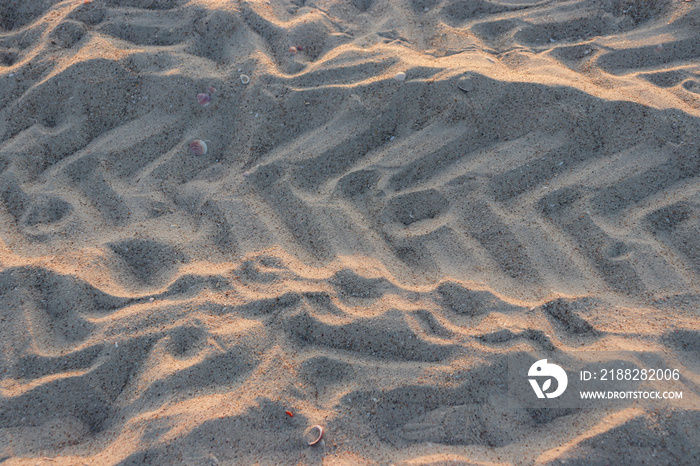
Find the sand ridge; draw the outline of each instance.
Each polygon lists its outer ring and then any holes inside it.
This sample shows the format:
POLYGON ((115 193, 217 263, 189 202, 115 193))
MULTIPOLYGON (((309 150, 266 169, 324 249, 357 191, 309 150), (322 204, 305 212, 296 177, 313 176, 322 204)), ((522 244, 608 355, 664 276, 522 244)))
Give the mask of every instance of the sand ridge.
POLYGON ((699 349, 700 199, 700 7, 698 2, 629 0, 260 0, 41 0, 2 3, 0 12, 0 459, 8 463, 113 464, 322 463, 470 464, 605 463, 693 464, 700 455, 697 357, 699 349), (645 351, 683 371, 684 401, 651 405, 607 404, 598 409, 516 409, 509 405, 504 358, 515 353, 557 354, 571 362, 578 350, 645 351), (325 426, 325 440, 312 449, 304 443, 303 430, 316 423, 325 426), (207 154, 197 157, 188 150, 193 139, 207 141, 207 154), (208 92, 212 102, 199 106, 196 95, 208 92))

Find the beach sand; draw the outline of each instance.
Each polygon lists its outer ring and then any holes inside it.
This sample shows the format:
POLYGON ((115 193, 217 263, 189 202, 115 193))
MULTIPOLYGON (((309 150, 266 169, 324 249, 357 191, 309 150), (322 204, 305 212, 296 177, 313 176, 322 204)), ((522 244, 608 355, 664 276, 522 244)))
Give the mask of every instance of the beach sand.
POLYGON ((699 464, 700 454, 700 1, 671 0, 286 0, 252 1, 196 0, 1 0, 0 5, 0 460, 8 464, 499 464, 699 464), (579 351, 622 351, 650 353, 660 365, 680 369, 683 399, 637 403, 627 399, 582 409, 527 408, 509 400, 505 361, 513 353, 572 360, 579 351), (324 427, 323 441, 309 447, 304 432, 314 424, 324 427), (193 155, 190 144, 204 140, 207 154, 193 155))

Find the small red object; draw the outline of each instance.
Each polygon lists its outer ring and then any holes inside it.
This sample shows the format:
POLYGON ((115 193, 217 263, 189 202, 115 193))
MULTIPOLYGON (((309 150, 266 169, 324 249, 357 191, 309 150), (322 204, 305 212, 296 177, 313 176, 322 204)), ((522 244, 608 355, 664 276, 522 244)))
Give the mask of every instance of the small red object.
POLYGON ((285 412, 288 416, 293 417, 293 413, 289 411, 285 411, 285 412))

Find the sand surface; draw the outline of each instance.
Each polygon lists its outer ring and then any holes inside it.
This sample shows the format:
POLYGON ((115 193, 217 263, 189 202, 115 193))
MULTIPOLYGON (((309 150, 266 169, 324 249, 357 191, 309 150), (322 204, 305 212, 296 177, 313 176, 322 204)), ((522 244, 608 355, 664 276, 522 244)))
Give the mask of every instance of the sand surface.
POLYGON ((286 0, 252 1, 196 0, 0 0, 0 460, 10 464, 240 464, 252 463, 411 464, 698 464, 700 457, 700 1, 673 0, 286 0), (617 402, 591 409, 528 409, 512 405, 506 392, 504 358, 513 353, 566 357, 582 350, 646 351, 683 372, 683 400, 649 403, 617 402), (315 423, 326 427, 323 442, 307 447, 303 431, 315 423), (206 141, 208 153, 196 157, 188 148, 194 140, 206 141), (201 107, 196 96, 210 92, 211 103, 201 107))

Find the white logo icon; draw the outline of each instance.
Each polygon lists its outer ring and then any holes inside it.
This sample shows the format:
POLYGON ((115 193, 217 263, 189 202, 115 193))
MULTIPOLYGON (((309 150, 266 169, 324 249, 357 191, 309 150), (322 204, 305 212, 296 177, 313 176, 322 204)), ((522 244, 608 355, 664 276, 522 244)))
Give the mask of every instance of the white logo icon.
POLYGON ((561 395, 566 389, 568 382, 568 378, 566 373, 559 365, 548 363, 545 358, 534 363, 530 368, 528 373, 528 377, 547 377, 541 387, 536 379, 530 378, 529 381, 538 398, 555 398, 561 395), (551 386, 552 378, 556 379, 557 383, 556 390, 550 393, 547 393, 551 386))

